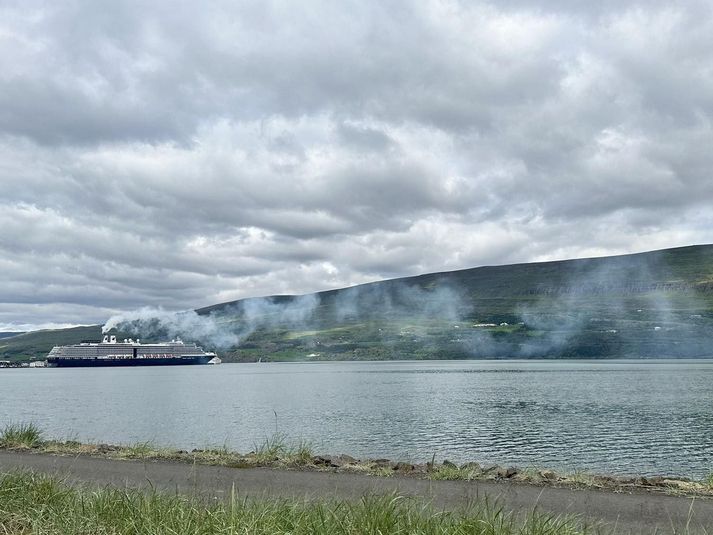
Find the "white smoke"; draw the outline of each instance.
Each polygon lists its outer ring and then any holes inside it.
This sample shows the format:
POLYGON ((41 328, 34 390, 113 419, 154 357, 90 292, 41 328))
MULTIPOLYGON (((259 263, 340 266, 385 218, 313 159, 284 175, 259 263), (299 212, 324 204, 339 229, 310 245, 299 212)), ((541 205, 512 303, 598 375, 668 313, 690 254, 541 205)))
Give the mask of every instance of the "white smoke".
POLYGON ((106 333, 112 329, 120 330, 138 336, 150 337, 163 336, 170 338, 181 338, 206 344, 211 347, 223 349, 237 345, 241 339, 239 335, 231 331, 229 327, 210 315, 199 315, 193 310, 177 312, 171 312, 158 308, 145 307, 137 310, 118 314, 111 317, 102 328, 102 332, 106 333))
POLYGON ((167 311, 161 308, 146 307, 112 316, 101 329, 103 333, 116 329, 136 336, 180 338, 201 343, 215 349, 228 349, 236 346, 258 328, 273 327, 279 325, 297 327, 309 321, 319 303, 318 297, 314 295, 297 296, 281 303, 268 298, 248 299, 239 303, 231 313, 222 312, 218 314, 199 314, 192 310, 176 312, 167 311))
POLYGON ((439 286, 428 290, 416 285, 409 285, 399 282, 385 285, 375 284, 341 290, 333 300, 334 314, 338 322, 378 317, 401 317, 413 319, 436 319, 444 321, 459 321, 471 311, 471 306, 460 292, 448 286, 439 286))
POLYGON ((246 329, 251 332, 260 327, 265 327, 281 325, 303 326, 310 320, 320 302, 319 297, 313 293, 292 298, 285 302, 278 302, 268 298, 259 298, 243 300, 240 304, 242 314, 241 319, 244 323, 242 330, 246 329))
POLYGON ((561 280, 554 276, 551 287, 537 299, 524 298, 513 308, 514 321, 530 334, 518 337, 496 336, 486 329, 464 335, 465 347, 473 357, 551 357, 564 353, 570 356, 576 351, 594 351, 586 356, 594 357, 599 356, 596 351, 602 351, 608 356, 628 356, 617 351, 627 351, 636 356, 698 355, 706 337, 696 326, 696 321, 703 322, 703 315, 690 313, 704 311, 707 307, 694 293, 685 290, 667 291, 662 281, 676 280, 664 260, 657 254, 642 255, 580 262, 567 268, 567 275, 561 280), (657 332, 669 333, 665 336, 653 335, 657 332))

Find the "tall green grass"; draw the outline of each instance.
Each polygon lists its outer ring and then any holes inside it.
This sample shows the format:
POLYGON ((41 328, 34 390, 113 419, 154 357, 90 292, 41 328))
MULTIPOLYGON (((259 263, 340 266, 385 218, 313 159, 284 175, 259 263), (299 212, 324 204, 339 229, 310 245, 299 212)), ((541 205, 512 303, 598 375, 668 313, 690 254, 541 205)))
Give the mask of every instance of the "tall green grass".
POLYGON ((298 466, 311 464, 314 453, 311 443, 307 441, 301 440, 297 442, 290 441, 284 433, 276 432, 270 437, 265 438, 263 442, 254 446, 253 460, 258 464, 267 465, 280 461, 289 464, 298 466))
POLYGON ((32 423, 12 423, 6 425, 0 432, 0 447, 9 448, 31 448, 40 444, 42 437, 42 432, 39 427, 32 423))
POLYGON ((180 535, 244 534, 249 535, 273 534, 310 535, 402 534, 515 535, 570 535, 595 532, 578 526, 577 519, 532 513, 527 518, 519 519, 499 508, 481 504, 458 513, 438 511, 423 503, 396 496, 369 496, 355 502, 332 501, 324 502, 276 499, 247 499, 234 495, 219 501, 157 492, 110 488, 93 491, 68 486, 56 479, 30 473, 17 473, 0 477, 0 533, 15 535, 32 533, 74 535, 84 534, 143 535, 169 534, 180 535))

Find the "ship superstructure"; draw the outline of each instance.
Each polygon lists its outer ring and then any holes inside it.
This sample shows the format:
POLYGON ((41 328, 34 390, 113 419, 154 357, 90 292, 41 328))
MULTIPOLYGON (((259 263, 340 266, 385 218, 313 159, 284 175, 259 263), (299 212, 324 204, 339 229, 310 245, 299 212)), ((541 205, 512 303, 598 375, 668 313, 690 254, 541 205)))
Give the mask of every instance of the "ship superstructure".
POLYGON ((205 351, 194 343, 185 343, 178 338, 168 342, 142 344, 139 339, 134 340, 130 338, 119 342, 114 335, 105 335, 101 342, 89 341, 71 345, 53 347, 47 357, 48 366, 61 367, 131 366, 156 365, 177 365, 206 364, 219 361, 215 353, 205 351))

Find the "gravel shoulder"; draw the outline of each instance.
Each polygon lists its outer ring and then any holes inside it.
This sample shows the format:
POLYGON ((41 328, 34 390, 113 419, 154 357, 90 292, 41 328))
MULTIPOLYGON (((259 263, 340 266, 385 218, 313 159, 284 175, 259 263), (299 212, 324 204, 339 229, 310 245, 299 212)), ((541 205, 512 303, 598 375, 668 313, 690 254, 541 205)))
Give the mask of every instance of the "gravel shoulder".
POLYGON ((357 474, 260 468, 237 468, 159 461, 113 460, 81 455, 63 456, 0 450, 0 473, 28 469, 61 477, 70 483, 138 488, 152 488, 188 494, 197 493, 220 499, 234 493, 240 496, 304 499, 359 499, 362 495, 391 493, 428 500, 439 508, 454 509, 483 498, 516 512, 526 512, 535 508, 557 514, 576 514, 587 520, 603 522, 602 527, 615 529, 617 533, 713 533, 713 500, 701 497, 689 498, 642 492, 613 492, 605 490, 545 487, 513 482, 464 481, 436 481, 397 476, 387 478, 357 474))

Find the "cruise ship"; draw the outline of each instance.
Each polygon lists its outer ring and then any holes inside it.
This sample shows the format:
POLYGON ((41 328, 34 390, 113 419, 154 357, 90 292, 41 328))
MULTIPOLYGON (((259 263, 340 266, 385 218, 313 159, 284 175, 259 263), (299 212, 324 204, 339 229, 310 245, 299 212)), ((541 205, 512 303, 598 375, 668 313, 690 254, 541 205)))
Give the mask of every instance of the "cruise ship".
POLYGON ((47 356, 47 365, 51 367, 91 367, 189 365, 219 363, 220 359, 212 352, 207 352, 193 343, 185 343, 178 338, 169 342, 142 344, 139 339, 124 339, 123 342, 117 341, 116 336, 110 336, 106 335, 101 342, 89 341, 71 345, 53 347, 47 356))

